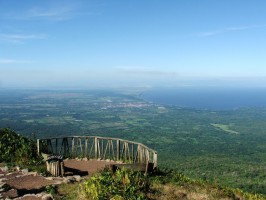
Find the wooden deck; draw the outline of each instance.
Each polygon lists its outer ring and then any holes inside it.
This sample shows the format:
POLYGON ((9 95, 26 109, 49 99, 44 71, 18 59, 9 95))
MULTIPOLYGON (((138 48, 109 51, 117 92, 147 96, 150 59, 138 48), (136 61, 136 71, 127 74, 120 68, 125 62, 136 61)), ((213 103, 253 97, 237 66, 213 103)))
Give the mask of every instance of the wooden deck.
MULTIPOLYGON (((100 167, 112 164, 119 168, 123 164, 125 168, 138 169, 145 170, 147 173, 147 170, 153 170, 157 169, 157 152, 154 150, 140 143, 135 142, 127 140, 116 138, 105 137, 91 136, 69 136, 71 137, 66 137, 42 139, 37 139, 37 146, 39 154, 43 153, 48 154, 61 155, 72 160, 73 164, 77 162, 80 162, 82 170, 87 170, 88 168, 88 173, 95 168, 91 166, 95 165, 96 169, 98 165, 100 167), (78 158, 82 159, 85 158, 89 161, 75 161, 71 159, 78 158)), ((69 161, 65 162, 65 168, 71 165, 69 161)))

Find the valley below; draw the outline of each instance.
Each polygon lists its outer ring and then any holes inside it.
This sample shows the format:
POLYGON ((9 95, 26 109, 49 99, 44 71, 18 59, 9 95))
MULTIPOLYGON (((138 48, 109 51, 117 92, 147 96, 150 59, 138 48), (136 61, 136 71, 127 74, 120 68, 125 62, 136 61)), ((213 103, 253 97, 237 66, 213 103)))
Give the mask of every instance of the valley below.
POLYGON ((266 194, 266 122, 266 107, 256 108, 250 107, 227 110, 218 110, 187 108, 176 106, 147 102, 140 97, 139 92, 131 92, 119 90, 74 90, 0 90, 0 128, 7 127, 25 136, 33 138, 43 138, 79 135, 96 135, 126 139, 142 143, 158 151, 159 168, 165 167, 175 169, 189 177, 203 180, 234 188, 239 188, 248 192, 266 194))

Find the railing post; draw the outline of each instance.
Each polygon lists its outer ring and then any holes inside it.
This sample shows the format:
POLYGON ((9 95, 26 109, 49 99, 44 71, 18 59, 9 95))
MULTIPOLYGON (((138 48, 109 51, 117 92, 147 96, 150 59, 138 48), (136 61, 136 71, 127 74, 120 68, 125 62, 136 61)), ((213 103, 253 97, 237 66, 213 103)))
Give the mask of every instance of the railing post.
POLYGON ((138 143, 138 162, 141 163, 142 163, 142 154, 140 145, 138 143))
POLYGON ((134 163, 134 144, 132 142, 132 163, 134 163))
POLYGON ((158 165, 157 161, 158 163, 157 158, 157 152, 154 152, 153 159, 154 164, 153 169, 155 169, 159 166, 158 165))
POLYGON ((72 136, 68 137, 59 138, 41 139, 36 139, 37 147, 37 152, 39 156, 42 152, 49 153, 59 153, 65 155, 63 156, 69 155, 69 157, 75 158, 80 152, 83 156, 93 159, 107 159, 112 158, 117 161, 121 160, 124 161, 132 161, 132 163, 146 164, 146 172, 148 169, 149 163, 153 163, 153 171, 158 167, 158 157, 157 152, 140 143, 130 141, 117 138, 104 137, 96 136, 72 136), (90 140, 92 140, 92 144, 88 144, 90 140), (46 143, 46 146, 43 146, 42 143, 46 143), (54 149, 52 144, 56 145, 54 149), (62 139, 61 145, 60 147, 60 142, 62 139), (106 146, 104 146, 105 142, 106 140, 106 146), (83 137, 85 140, 83 143, 83 137), (93 155, 93 150, 94 152, 94 158, 93 155), (70 145, 72 142, 72 146, 70 145))
POLYGON ((149 150, 147 149, 145 149, 145 160, 146 164, 145 171, 145 175, 146 177, 149 169, 149 158, 150 160, 149 155, 149 150))
POLYGON ((72 137, 72 158, 76 157, 75 156, 75 139, 76 138, 72 137))
POLYGON ((37 139, 37 152, 39 156, 40 154, 40 141, 41 140, 37 139))
POLYGON ((83 159, 84 155, 83 152, 82 139, 80 138, 78 138, 80 151, 80 154, 79 157, 80 155, 83 159))
POLYGON ((85 138, 85 156, 87 159, 88 155, 88 138, 85 138))
POLYGON ((118 138, 117 143, 117 162, 120 158, 120 140, 118 138))
POLYGON ((145 155, 146 153, 145 157, 146 161, 149 161, 150 160, 149 151, 148 149, 145 149, 145 155))
POLYGON ((98 139, 99 138, 95 137, 95 143, 94 141, 95 145, 95 159, 99 158, 98 157, 97 154, 98 156, 98 139))

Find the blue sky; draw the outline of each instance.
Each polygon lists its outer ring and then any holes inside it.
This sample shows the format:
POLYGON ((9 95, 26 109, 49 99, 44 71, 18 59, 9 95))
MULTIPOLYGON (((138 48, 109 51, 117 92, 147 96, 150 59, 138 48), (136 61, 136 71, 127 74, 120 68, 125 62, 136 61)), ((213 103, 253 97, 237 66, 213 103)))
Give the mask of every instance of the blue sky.
POLYGON ((266 1, 262 0, 215 0, 144 0, 124 1, 110 0, 106 1, 74 0, 69 1, 57 0, 38 1, 34 0, 0 0, 0 87, 86 87, 129 86, 177 86, 198 84, 207 85, 266 85, 266 1))

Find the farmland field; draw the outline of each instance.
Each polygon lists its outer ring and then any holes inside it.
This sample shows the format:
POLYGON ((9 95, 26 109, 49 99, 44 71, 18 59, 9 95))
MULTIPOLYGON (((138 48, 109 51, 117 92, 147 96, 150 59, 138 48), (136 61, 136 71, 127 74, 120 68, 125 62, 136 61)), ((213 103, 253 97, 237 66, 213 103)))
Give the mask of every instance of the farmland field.
POLYGON ((19 133, 30 137, 45 138, 53 136, 86 135, 98 135, 123 138, 143 143, 158 151, 159 167, 165 166, 175 168, 189 176, 203 179, 234 187, 242 188, 247 191, 262 193, 266 194, 266 120, 266 108, 247 108, 221 111, 203 110, 173 106, 161 105, 147 102, 140 98, 139 92, 111 91, 98 90, 84 91, 44 90, 40 91, 28 90, 1 90, 0 97, 0 128, 9 127, 19 133))

